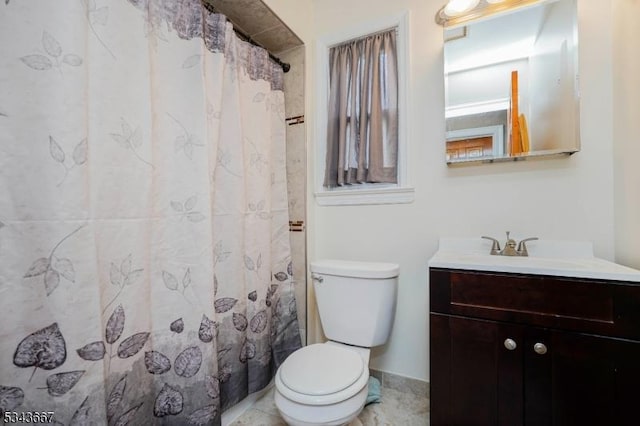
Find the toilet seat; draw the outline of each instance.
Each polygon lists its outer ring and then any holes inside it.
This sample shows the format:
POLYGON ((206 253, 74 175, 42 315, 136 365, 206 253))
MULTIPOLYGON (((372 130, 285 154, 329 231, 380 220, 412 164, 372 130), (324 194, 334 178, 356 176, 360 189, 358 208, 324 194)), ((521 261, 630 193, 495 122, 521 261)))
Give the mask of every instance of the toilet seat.
POLYGON ((282 366, 281 377, 282 381, 287 387, 295 392, 310 395, 320 396, 335 393, 345 389, 353 384, 361 376, 364 365, 362 358, 356 353, 336 345, 314 344, 303 348, 293 353, 282 366))
POLYGON ((328 405, 343 401, 353 396, 359 392, 367 385, 369 376, 368 369, 362 358, 356 351, 334 344, 314 344, 300 349, 289 356, 280 367, 276 375, 276 387, 281 394, 292 401, 309 405, 328 405))

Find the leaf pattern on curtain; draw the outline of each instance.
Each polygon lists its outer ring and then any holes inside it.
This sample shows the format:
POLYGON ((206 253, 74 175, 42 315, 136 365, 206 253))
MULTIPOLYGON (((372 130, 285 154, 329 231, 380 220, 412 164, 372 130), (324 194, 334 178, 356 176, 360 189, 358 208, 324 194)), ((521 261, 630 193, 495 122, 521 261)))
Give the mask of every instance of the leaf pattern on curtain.
POLYGON ((199 142, 199 139, 195 135, 190 133, 179 120, 172 115, 167 112, 167 116, 181 129, 181 134, 175 138, 174 144, 176 153, 182 151, 187 158, 191 160, 193 157, 195 147, 204 147, 205 145, 199 142))
POLYGON ((109 7, 107 6, 98 7, 95 0, 81 0, 83 5, 84 5, 87 22, 92 33, 98 41, 114 60, 117 59, 115 55, 103 40, 96 30, 96 26, 105 26, 108 24, 109 16, 109 7))
POLYGON ((63 65, 78 67, 82 65, 83 61, 81 57, 72 53, 63 54, 63 50, 59 42, 49 33, 45 29, 42 36, 42 47, 47 55, 37 54, 26 55, 20 58, 23 63, 30 68, 42 71, 57 68, 62 74, 63 70, 63 65))
POLYGON ((49 149, 52 159, 61 165, 64 169, 64 174, 63 176, 56 186, 59 186, 63 184, 67 178, 70 171, 77 166, 82 166, 87 162, 88 146, 87 138, 82 139, 79 143, 77 143, 73 149, 69 162, 73 162, 69 168, 66 164, 68 156, 65 153, 63 149, 53 137, 49 135, 49 149))
POLYGON ((28 278, 43 276, 43 281, 47 297, 56 290, 62 277, 71 282, 75 282, 75 273, 72 261, 67 258, 57 258, 55 255, 57 251, 64 242, 82 229, 85 225, 80 227, 68 234, 57 243, 50 252, 48 256, 39 258, 33 262, 23 277, 28 278))
POLYGON ((52 370, 62 365, 66 360, 67 355, 66 350, 66 344, 63 336, 60 331, 57 323, 54 323, 49 326, 35 332, 26 337, 18 344, 13 357, 13 364, 20 368, 34 367, 34 371, 29 380, 30 381, 38 368, 46 370, 52 370))
POLYGON ((300 347, 289 243, 285 160, 283 70, 269 60, 267 52, 237 39, 223 15, 207 13, 199 0, 64 0, 38 3, 5 1, 0 14, 0 39, 19 41, 0 44, 0 150, 3 158, 0 185, 6 195, 0 198, 0 311, 7 320, 0 329, 0 415, 6 411, 55 411, 53 425, 107 424, 112 425, 167 424, 218 425, 225 410, 268 384, 285 357, 300 347))
POLYGON ((155 166, 140 155, 139 150, 142 146, 143 142, 139 127, 135 127, 135 129, 124 119, 122 119, 121 128, 121 133, 111 133, 110 136, 120 147, 132 152, 132 155, 139 161, 145 164, 153 169, 155 166))

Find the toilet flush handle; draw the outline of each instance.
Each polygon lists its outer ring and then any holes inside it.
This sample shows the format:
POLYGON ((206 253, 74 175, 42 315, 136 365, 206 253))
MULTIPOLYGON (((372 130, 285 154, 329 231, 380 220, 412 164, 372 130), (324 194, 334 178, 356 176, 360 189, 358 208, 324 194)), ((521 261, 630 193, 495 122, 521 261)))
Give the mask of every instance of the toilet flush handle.
POLYGON ((315 274, 312 274, 312 279, 313 281, 317 281, 318 283, 322 283, 323 281, 323 277, 319 275, 315 274))

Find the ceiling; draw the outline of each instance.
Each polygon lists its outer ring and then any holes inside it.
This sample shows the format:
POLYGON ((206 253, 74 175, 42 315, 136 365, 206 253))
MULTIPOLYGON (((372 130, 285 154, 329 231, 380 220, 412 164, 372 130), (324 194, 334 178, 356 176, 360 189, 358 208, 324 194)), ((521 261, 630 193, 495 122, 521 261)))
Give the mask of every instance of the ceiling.
POLYGON ((303 44, 302 40, 298 37, 260 0, 202 0, 213 6, 216 11, 225 15, 233 23, 234 27, 250 37, 259 44, 273 54, 277 54, 286 51, 303 44))

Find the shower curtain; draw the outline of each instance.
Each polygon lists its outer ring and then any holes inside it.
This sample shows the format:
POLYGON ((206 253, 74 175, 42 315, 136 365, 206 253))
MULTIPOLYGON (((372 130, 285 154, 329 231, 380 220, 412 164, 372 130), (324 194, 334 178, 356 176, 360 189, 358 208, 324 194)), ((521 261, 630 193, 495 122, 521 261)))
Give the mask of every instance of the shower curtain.
POLYGON ((268 384, 284 359, 300 346, 290 260, 286 182, 283 71, 269 60, 267 52, 238 39, 224 16, 207 12, 198 0, 3 0, 0 15, 0 415, 10 419, 51 419, 54 424, 75 425, 219 424, 222 411, 268 384))

